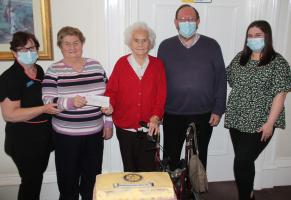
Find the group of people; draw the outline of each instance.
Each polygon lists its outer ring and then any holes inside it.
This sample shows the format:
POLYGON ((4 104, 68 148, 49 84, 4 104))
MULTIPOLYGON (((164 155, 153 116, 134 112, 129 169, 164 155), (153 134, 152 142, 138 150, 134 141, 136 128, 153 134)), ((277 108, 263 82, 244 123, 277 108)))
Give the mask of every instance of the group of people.
POLYGON ((63 59, 51 65, 46 72, 36 63, 38 56, 39 43, 33 34, 25 32, 16 32, 10 44, 10 48, 15 58, 14 64, 0 76, 0 98, 2 115, 6 123, 5 151, 12 158, 18 169, 21 180, 18 196, 18 200, 35 200, 39 198, 43 175, 48 163, 50 152, 54 150, 58 185, 60 193, 60 200, 69 200, 78 199, 80 194, 83 200, 92 199, 95 176, 101 173, 104 141, 112 137, 114 122, 125 172, 156 171, 154 143, 146 136, 159 135, 159 124, 163 121, 164 142, 164 150, 170 159, 170 168, 175 169, 178 165, 187 127, 191 122, 195 122, 198 132, 198 146, 200 158, 205 168, 207 167, 207 150, 214 126, 219 124, 221 117, 225 112, 225 127, 229 129, 235 155, 234 162, 234 173, 238 191, 239 200, 247 200, 254 199, 253 188, 255 169, 254 161, 268 144, 276 128, 285 128, 284 103, 287 93, 291 88, 291 75, 289 63, 273 49, 271 28, 268 22, 261 20, 252 22, 247 29, 243 50, 236 55, 226 69, 221 49, 218 43, 213 39, 197 33, 200 21, 198 10, 186 3, 177 9, 174 22, 179 35, 164 40, 159 46, 157 57, 149 56, 149 51, 154 48, 156 35, 153 30, 143 22, 138 22, 125 29, 125 43, 132 51, 118 60, 108 81, 105 71, 100 63, 93 59, 83 57, 82 53, 85 37, 79 29, 72 27, 63 27, 57 34, 57 44, 63 54, 63 59), (109 106, 104 107, 89 105, 87 95, 109 96, 110 102, 109 106), (226 106, 227 81, 231 89, 226 106), (141 120, 147 123, 147 135, 144 128, 140 125, 141 120))

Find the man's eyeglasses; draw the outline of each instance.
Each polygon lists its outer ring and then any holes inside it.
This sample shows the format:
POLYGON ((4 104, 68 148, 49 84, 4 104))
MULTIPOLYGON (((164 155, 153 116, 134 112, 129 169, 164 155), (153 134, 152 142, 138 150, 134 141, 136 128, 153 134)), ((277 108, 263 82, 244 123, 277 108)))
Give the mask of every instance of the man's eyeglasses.
POLYGON ((16 49, 17 51, 22 52, 35 51, 36 51, 36 47, 34 46, 30 46, 32 47, 21 47, 16 49))
POLYGON ((196 19, 194 18, 177 18, 177 21, 180 22, 196 22, 196 19))

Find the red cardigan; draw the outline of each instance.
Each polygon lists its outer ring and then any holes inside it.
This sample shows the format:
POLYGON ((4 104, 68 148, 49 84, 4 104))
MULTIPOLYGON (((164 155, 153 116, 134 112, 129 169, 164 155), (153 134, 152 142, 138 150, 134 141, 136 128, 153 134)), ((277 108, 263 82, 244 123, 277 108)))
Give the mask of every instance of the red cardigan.
POLYGON ((157 115, 161 120, 163 116, 166 97, 166 79, 164 67, 162 61, 155 57, 149 56, 149 63, 145 72, 141 80, 138 77, 130 65, 127 59, 128 55, 127 55, 120 58, 115 65, 112 73, 107 84, 105 95, 110 97, 110 102, 114 110, 112 115, 114 124, 120 128, 132 128, 136 129, 140 127, 139 121, 149 122, 150 116, 157 115))

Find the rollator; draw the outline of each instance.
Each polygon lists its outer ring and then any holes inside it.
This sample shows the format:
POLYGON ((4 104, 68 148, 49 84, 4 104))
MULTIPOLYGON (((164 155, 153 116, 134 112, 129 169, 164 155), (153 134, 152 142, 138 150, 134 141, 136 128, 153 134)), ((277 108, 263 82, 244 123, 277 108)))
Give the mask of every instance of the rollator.
MULTIPOLYGON (((200 200, 199 193, 192 189, 190 180, 189 175, 189 170, 190 152, 193 147, 193 143, 198 144, 193 140, 198 138, 193 136, 196 131, 196 127, 194 123, 190 123, 188 127, 186 134, 185 155, 180 161, 177 169, 171 171, 169 164, 170 159, 160 143, 160 136, 147 136, 148 140, 156 143, 156 148, 155 158, 157 165, 157 171, 168 172, 171 178, 176 196, 178 200, 200 200), (162 151, 164 156, 164 160, 161 160, 160 155, 160 151, 162 151)), ((147 127, 147 124, 143 122, 140 122, 140 126, 147 127)))

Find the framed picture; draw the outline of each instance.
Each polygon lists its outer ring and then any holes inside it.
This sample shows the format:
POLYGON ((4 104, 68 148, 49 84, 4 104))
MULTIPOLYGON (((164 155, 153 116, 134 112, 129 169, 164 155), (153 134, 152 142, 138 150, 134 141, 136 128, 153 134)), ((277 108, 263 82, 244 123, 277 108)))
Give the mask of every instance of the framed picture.
POLYGON ((14 58, 10 50, 10 46, 9 42, 11 41, 13 33, 20 31, 26 31, 34 33, 40 44, 39 55, 39 60, 52 60, 53 58, 51 27, 50 4, 49 0, 0 0, 0 60, 13 60, 14 58))

